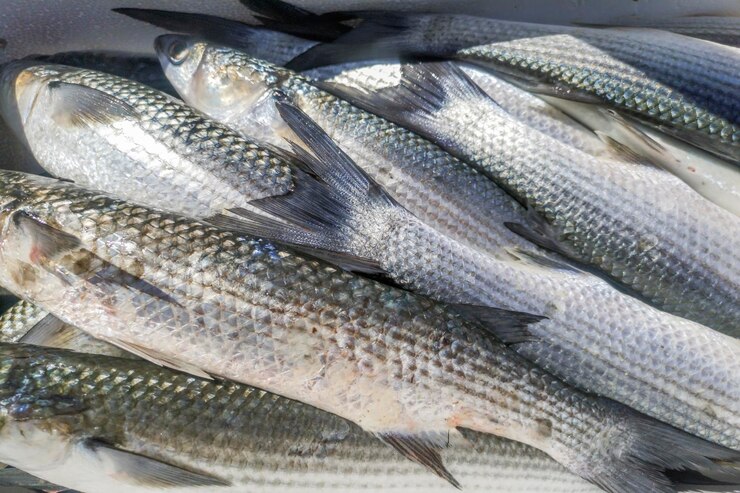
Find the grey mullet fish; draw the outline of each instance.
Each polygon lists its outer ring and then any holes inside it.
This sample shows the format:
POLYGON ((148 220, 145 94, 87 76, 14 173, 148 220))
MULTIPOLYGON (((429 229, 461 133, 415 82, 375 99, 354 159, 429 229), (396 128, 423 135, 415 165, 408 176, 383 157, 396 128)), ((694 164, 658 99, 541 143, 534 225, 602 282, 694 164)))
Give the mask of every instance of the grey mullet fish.
MULTIPOLYGON (((353 163, 303 114, 290 103, 305 105, 308 98, 302 91, 287 97, 284 92, 272 97, 273 114, 284 117, 289 108, 290 126, 321 161, 313 170, 328 186, 304 180, 292 194, 252 202, 256 206, 293 224, 275 223, 242 211, 243 221, 224 220, 223 225, 297 245, 347 254, 376 262, 397 284, 442 301, 493 306, 532 312, 539 310, 550 319, 530 326, 538 341, 517 341, 517 351, 575 385, 622 402, 680 428, 737 449, 740 444, 740 341, 687 320, 667 314, 619 291, 597 277, 580 272, 556 262, 512 248, 504 258, 494 259, 440 234, 391 201, 376 186, 357 174, 353 163)), ((235 100, 239 90, 243 101, 264 99, 267 89, 292 89, 290 72, 231 50, 215 49, 202 59, 197 49, 190 54, 196 59, 167 65, 165 72, 180 92, 184 82, 203 89, 212 84, 235 100), (194 73, 196 81, 189 80, 192 65, 202 69, 194 73)), ((167 38, 182 45, 175 51, 180 55, 184 40, 174 37, 167 38)), ((201 93, 193 92, 189 95, 200 102, 201 93)), ((294 84, 305 85, 301 77, 294 84)), ((666 174, 654 168, 653 173, 666 174)))
POLYGON ((453 58, 486 66, 511 75, 532 90, 561 97, 599 102, 657 127, 667 133, 740 164, 740 50, 657 30, 621 30, 523 23, 469 16, 384 13, 371 17, 332 44, 316 46, 300 55, 289 64, 290 68, 301 69, 344 62, 399 55, 422 55, 453 58))
POLYGON ((3 93, 0 103, 3 115, 45 169, 53 175, 102 189, 124 198, 133 192, 152 205, 202 218, 226 207, 247 206, 248 200, 287 192, 293 187, 289 163, 270 150, 247 141, 238 134, 211 120, 171 96, 136 82, 95 71, 24 59, 4 67, 1 80, 3 93))
MULTIPOLYGON (((144 361, 126 363, 117 358, 83 355, 78 352, 108 355, 119 349, 91 338, 85 347, 74 346, 76 353, 0 343, 0 415, 6 420, 0 428, 0 459, 81 491, 131 492, 148 491, 169 482, 168 491, 346 491, 389 490, 402 492, 455 491, 450 485, 403 458, 352 423, 319 409, 244 385, 207 381, 158 367, 144 361), (97 461, 103 458, 114 459, 102 469, 97 461), (82 460, 75 461, 77 451, 82 460)), ((472 491, 494 491, 532 493, 545 489, 552 492, 597 491, 594 486, 569 473, 546 455, 523 444, 480 433, 464 431, 470 445, 448 447, 443 454, 453 473, 472 491)), ((6 343, 10 334, 4 329, 8 319, 28 330, 44 312, 27 302, 18 302, 11 316, 5 312, 0 320, 0 341, 6 343)), ((54 489, 14 472, 1 471, 0 481, 54 489)))
POLYGON ((451 63, 408 65, 399 86, 375 91, 336 85, 335 92, 343 94, 357 104, 411 128, 437 142, 450 152, 472 164, 527 206, 529 218, 525 224, 513 224, 509 226, 537 243, 598 269, 635 291, 660 308, 691 319, 736 337, 740 336, 740 258, 734 244, 740 233, 740 218, 702 198, 676 177, 659 169, 644 165, 626 166, 622 163, 598 159, 563 144, 514 120, 451 63))
MULTIPOLYGON (((740 454, 690 435, 639 414, 615 402, 586 395, 559 382, 484 333, 483 326, 427 299, 312 261, 262 240, 239 236, 193 220, 106 197, 66 182, 12 172, 0 172, 0 285, 100 339, 119 345, 151 360, 202 376, 214 375, 255 385, 345 417, 456 484, 441 462, 438 449, 459 438, 458 427, 505 436, 539 447, 572 471, 612 492, 675 491, 671 481, 661 472, 664 468, 716 470, 720 461, 740 461, 740 454)), ((523 332, 522 325, 539 319, 534 316, 488 309, 484 326, 500 334, 523 332)))
POLYGON ((168 76, 186 102, 252 139, 267 140, 274 145, 291 149, 284 138, 292 136, 292 131, 282 121, 272 101, 272 89, 279 88, 304 110, 392 196, 419 218, 439 231, 469 245, 496 256, 510 257, 504 250, 508 248, 532 248, 530 244, 508 230, 503 222, 521 220, 521 208, 510 196, 484 176, 430 142, 401 127, 358 108, 317 88, 311 80, 286 70, 275 72, 280 84, 265 84, 257 77, 250 77, 253 62, 234 50, 204 44, 184 36, 166 35, 159 38, 156 43, 159 55, 168 76))

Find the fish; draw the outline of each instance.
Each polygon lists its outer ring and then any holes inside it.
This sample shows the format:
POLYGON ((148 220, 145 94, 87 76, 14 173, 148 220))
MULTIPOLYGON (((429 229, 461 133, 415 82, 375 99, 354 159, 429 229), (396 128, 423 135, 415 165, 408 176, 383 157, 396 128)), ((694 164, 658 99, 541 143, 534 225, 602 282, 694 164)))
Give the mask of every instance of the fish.
POLYGON ((15 493, 28 493, 41 491, 44 492, 51 491, 62 492, 67 490, 63 487, 44 481, 16 468, 6 466, 0 469, 0 487, 27 488, 27 490, 11 490, 15 493))
POLYGON ((108 51, 71 51, 69 52, 61 52, 50 55, 33 55, 28 58, 51 64, 66 65, 108 73, 133 80, 176 97, 177 93, 167 80, 156 57, 135 53, 108 51))
POLYGON ((332 43, 318 45, 301 54, 288 64, 289 69, 303 70, 317 66, 382 57, 405 56, 448 58, 474 63, 507 75, 532 92, 605 105, 621 113, 632 116, 673 136, 740 165, 740 89, 740 53, 736 49, 657 30, 618 30, 515 22, 470 16, 385 13, 369 14, 358 26, 332 43))
MULTIPOLYGON (((540 341, 514 345, 517 351, 574 385, 615 399, 672 424, 734 448, 740 447, 736 384, 740 371, 738 364, 739 341, 692 322, 663 313, 621 292, 603 280, 552 258, 542 257, 526 247, 506 247, 498 258, 441 234, 440 226, 422 221, 403 208, 400 199, 393 203, 378 199, 377 183, 353 189, 345 177, 358 174, 357 166, 343 150, 325 151, 334 145, 322 130, 344 122, 329 119, 340 113, 338 108, 321 117, 326 124, 321 128, 301 111, 316 91, 284 70, 219 47, 203 55, 198 45, 190 45, 196 57, 177 66, 166 65, 165 72, 185 98, 200 104, 199 94, 187 88, 206 88, 208 77, 183 85, 191 66, 201 67, 205 73, 232 73, 234 96, 248 84, 259 89, 273 81, 284 81, 273 88, 281 95, 265 100, 279 118, 286 118, 279 108, 294 108, 287 125, 295 134, 293 144, 309 141, 308 152, 334 164, 332 168, 312 168, 312 173, 339 191, 314 183, 302 183, 293 194, 253 201, 252 205, 284 222, 278 223, 239 210, 239 221, 226 217, 220 225, 316 251, 322 250, 330 261, 333 255, 346 254, 375 262, 392 281, 405 288, 445 302, 505 307, 525 311, 539 310, 550 319, 529 327, 540 341), (673 391, 675 381, 691 386, 678 394, 706 396, 704 388, 716 385, 716 373, 733 375, 723 382, 723 389, 706 402, 689 402, 673 391), (651 342, 635 352, 635 340, 647 336, 651 342), (717 405, 727 411, 720 420, 715 412, 703 413, 717 405), (698 367, 708 378, 700 383, 692 381, 698 367), (686 351, 698 359, 687 363, 686 351), (649 371, 642 366, 644 361, 651 361, 649 371), (599 368, 597 377, 591 368, 599 368), (697 346, 687 351, 687 344, 697 346)), ((219 77, 217 87, 222 93, 233 90, 219 77)), ((255 96, 251 93, 241 93, 244 100, 255 96)), ((343 139, 347 150, 352 138, 343 139)), ((373 169, 360 166, 372 175, 373 169)), ((166 38, 182 44, 182 39, 166 38)), ((352 155, 367 156, 355 150, 352 155)), ((257 97, 270 98, 268 92, 257 97)))
MULTIPOLYGON (((545 96, 540 96, 544 100, 557 107, 599 135, 606 141, 614 143, 613 147, 620 149, 627 149, 635 155, 634 160, 639 161, 641 157, 678 177, 706 199, 740 217, 740 174, 737 170, 736 166, 688 144, 673 138, 639 122, 626 120, 610 110, 594 105, 545 96)), ((486 91, 494 100, 496 94, 486 91)))
POLYGON ((687 36, 701 39, 734 47, 740 47, 740 17, 731 13, 724 15, 703 15, 699 14, 662 18, 645 18, 634 16, 618 18, 608 23, 597 24, 589 23, 583 24, 588 27, 622 27, 626 28, 635 27, 664 30, 687 36))
POLYGON ((5 66, 0 77, 3 90, 0 106, 3 116, 45 170, 54 176, 97 187, 123 198, 135 194, 153 205, 201 218, 227 207, 248 206, 248 200, 288 192, 292 187, 291 165, 285 157, 253 142, 248 142, 238 134, 215 122, 171 96, 134 81, 96 71, 23 59, 5 66))
MULTIPOLYGON (((5 421, 0 430, 0 456, 25 470, 82 492, 138 492, 166 486, 171 491, 350 491, 387 489, 393 485, 401 491, 455 491, 452 486, 402 457, 356 425, 328 412, 248 386, 227 382, 203 380, 144 362, 47 348, 2 343, 0 349, 3 388, 0 409, 5 421)), ((468 444, 447 448, 444 453, 450 468, 465 480, 470 491, 493 491, 534 492, 546 487, 556 492, 596 492, 596 487, 568 472, 545 454, 525 445, 476 432, 464 431, 468 444)))
POLYGON ((528 221, 508 226, 535 242, 607 275, 658 307, 736 337, 740 336, 740 258, 733 247, 733 238, 740 237, 740 218, 706 200, 673 175, 653 166, 630 166, 594 158, 531 129, 513 119, 451 63, 430 64, 407 65, 403 82, 394 88, 377 91, 335 85, 333 92, 344 96, 363 108, 380 114, 434 140, 446 150, 479 169, 528 208, 528 221))
MULTIPOLYGON (((464 73, 501 106, 503 110, 519 121, 568 145, 595 156, 618 159, 624 158, 615 149, 588 128, 536 95, 526 91, 482 68, 471 64, 458 64, 464 73)), ((369 92, 398 85, 402 79, 402 63, 368 63, 359 62, 328 66, 307 71, 303 75, 326 82, 352 87, 361 87, 369 92)))
POLYGON ((165 35, 158 38, 155 45, 166 75, 187 103, 250 139, 264 141, 287 150, 292 149, 286 140, 292 133, 275 108, 272 96, 273 90, 279 90, 305 111, 381 186, 396 200, 420 219, 437 230, 465 244, 495 256, 509 257, 506 248, 533 248, 531 244, 506 228, 503 222, 523 220, 525 211, 509 195, 483 175, 428 141, 401 127, 358 108, 320 89, 316 81, 226 47, 201 42, 191 37, 176 35, 165 35), (173 53, 181 62, 174 63, 173 53))
POLYGON ((115 199, 68 182, 3 170, 0 174, 0 285, 98 338, 123 347, 151 361, 202 378, 216 377, 259 387, 346 418, 455 485, 460 485, 442 463, 439 448, 461 438, 458 427, 514 439, 541 449, 571 471, 609 491, 675 491, 663 469, 716 471, 740 459, 740 453, 675 429, 610 400, 581 393, 532 365, 486 331, 526 341, 527 328, 543 317, 482 307, 450 307, 336 268, 261 239, 244 236, 166 212, 115 199))
POLYGON ((41 345, 49 347, 70 349, 75 351, 126 358, 136 357, 117 347, 96 339, 73 326, 64 323, 38 306, 26 301, 22 300, 14 304, 0 316, 0 342, 7 343, 19 343, 41 345))

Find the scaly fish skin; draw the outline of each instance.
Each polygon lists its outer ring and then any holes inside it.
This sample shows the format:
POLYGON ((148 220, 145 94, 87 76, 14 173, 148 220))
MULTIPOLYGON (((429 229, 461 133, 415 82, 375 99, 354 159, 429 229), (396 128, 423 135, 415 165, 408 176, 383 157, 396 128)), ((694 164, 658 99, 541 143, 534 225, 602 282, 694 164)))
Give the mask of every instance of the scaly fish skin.
POLYGON ((179 211, 197 217, 205 217, 226 207, 246 206, 248 200, 287 192, 292 186, 289 164, 272 152, 249 142, 172 97, 141 84, 108 74, 87 70, 27 60, 5 66, 1 81, 6 92, 2 100, 2 111, 25 140, 39 162, 53 175, 103 189, 123 198, 146 198, 146 202, 170 210, 179 211))
POLYGON ((450 57, 491 67, 545 84, 567 98, 582 95, 605 103, 618 110, 660 127, 664 131, 740 164, 740 77, 740 52, 732 48, 708 43, 667 32, 651 30, 615 30, 514 22, 468 16, 440 15, 391 14, 374 17, 333 45, 317 46, 299 56, 291 65, 295 69, 391 54, 432 55, 450 57))
POLYGON ((449 151, 482 171, 532 211, 532 218, 526 222, 526 235, 608 275, 632 289, 660 308, 734 336, 740 336, 740 257, 734 247, 734 238, 740 237, 740 218, 704 199, 676 177, 652 166, 634 165, 599 159, 567 146, 514 120, 449 63, 426 66, 407 66, 403 84, 380 93, 338 88, 365 105, 433 139, 449 151), (424 93, 432 102, 415 104, 423 98, 416 91, 424 93), (393 101, 403 101, 399 108, 393 101))
POLYGON ((445 308, 415 295, 308 260, 262 240, 241 237, 188 219, 109 198, 68 183, 11 172, 1 172, 2 234, 0 241, 0 284, 103 340, 127 346, 155 360, 203 375, 208 373, 254 385, 343 416, 390 441, 409 433, 446 440, 457 426, 493 433, 537 446, 580 475, 612 488, 628 470, 635 484, 661 491, 674 491, 660 473, 666 461, 676 468, 699 463, 711 468, 707 458, 737 460, 740 455, 660 424, 612 402, 588 397, 550 377, 445 308), (647 476, 632 468, 635 463, 654 471, 647 476), (665 447, 671 449, 671 457, 662 457, 665 447), (645 443, 640 437, 647 433, 652 441, 645 443))
MULTIPOLYGON (((502 258, 495 259, 440 234, 400 208, 377 203, 366 195, 350 199, 352 214, 330 227, 317 227, 309 222, 299 225, 298 232, 269 236, 277 240, 312 248, 343 252, 376 261, 395 282, 406 288, 441 301, 503 307, 530 312, 541 311, 550 319, 529 327, 540 341, 515 344, 516 350, 572 384, 630 405, 656 418, 729 447, 740 448, 740 390, 736 384, 740 377, 740 342, 690 321, 667 314, 619 291, 597 277, 561 268, 541 267, 510 248, 502 258)), ((209 82, 221 90, 237 92, 248 83, 254 86, 275 84, 290 95, 293 85, 308 85, 283 69, 239 55, 232 50, 216 49, 208 60, 196 55, 193 64, 204 69, 202 78, 184 88, 204 88, 209 82), (207 76, 216 73, 216 61, 223 63, 221 72, 231 74, 232 87, 207 76)), ((345 125, 343 116, 331 114, 321 117, 325 129, 345 125)), ((323 192, 295 203, 304 212, 308 203, 326 201, 329 194, 323 192)), ((311 109, 306 92, 297 91, 291 101, 306 109, 311 109)), ((178 66, 168 66, 166 72, 186 80, 179 67, 188 73, 187 60, 178 66)), ((272 199, 283 202, 277 210, 284 212, 289 195, 272 199)), ((517 122, 509 119, 491 128, 499 130, 517 122)), ((183 37, 167 36, 168 40, 186 45, 183 37)), ((272 230, 251 230, 258 235, 274 234, 272 230)), ((661 170, 654 169, 646 177, 665 175, 661 170)), ((331 168, 338 168, 338 160, 333 160, 331 168)), ((304 121, 298 127, 310 128, 304 121)), ((321 215, 312 210, 312 218, 321 215)), ((324 182, 333 181, 322 175, 324 182)))
POLYGON ((25 301, 19 301, 13 305, 0 316, 0 341, 12 343, 17 342, 34 326, 44 318, 49 313, 36 305, 25 301))
MULTIPOLYGON (((29 346, 1 344, 0 349, 0 413, 5 419, 0 431, 0 458, 82 492, 151 491, 147 478, 114 474, 95 463, 93 452, 86 461, 74 463, 73 454, 86 449, 86 440, 101 441, 123 450, 229 482, 230 486, 194 486, 180 483, 167 491, 348 491, 389 488, 400 491, 451 491, 455 488, 398 455, 395 451, 348 421, 315 408, 244 385, 202 380, 147 363, 29 346)), ((445 454, 451 467, 472 491, 489 491, 494 480, 496 491, 534 492, 546 488, 552 492, 597 491, 595 487, 567 472, 545 455, 522 444, 471 431, 465 435, 471 444, 451 447, 445 454)))
POLYGON ((296 139, 278 115, 273 102, 273 90, 279 89, 294 103, 315 120, 358 164, 367 173, 400 203, 423 221, 439 231, 467 244, 496 256, 509 256, 502 250, 506 247, 533 247, 503 226, 505 221, 521 220, 522 208, 502 190, 485 177, 427 140, 399 126, 353 106, 313 85, 311 80, 286 69, 251 58, 235 50, 198 42, 182 36, 166 35, 157 39, 158 52, 166 74, 185 101, 214 118, 251 137, 270 139, 274 145, 287 146, 284 137, 296 139), (188 52, 179 63, 173 64, 170 57, 173 44, 188 52))

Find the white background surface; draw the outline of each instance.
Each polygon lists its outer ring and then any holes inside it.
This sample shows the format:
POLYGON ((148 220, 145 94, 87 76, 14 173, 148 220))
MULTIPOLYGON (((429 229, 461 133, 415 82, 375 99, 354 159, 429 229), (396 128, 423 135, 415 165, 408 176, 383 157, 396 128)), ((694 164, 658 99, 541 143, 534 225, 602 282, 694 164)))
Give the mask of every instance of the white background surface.
MULTIPOLYGON (((236 0, 221 0, 205 1, 183 0, 0 0, 0 36, 9 41, 4 57, 14 58, 33 53, 51 53, 68 50, 89 49, 116 49, 126 51, 152 52, 152 39, 160 32, 156 29, 110 11, 114 7, 139 7, 186 11, 199 11, 241 20, 249 20, 249 12, 236 0)), ((318 11, 381 8, 428 11, 466 12, 515 20, 556 23, 602 21, 633 15, 649 18, 701 13, 728 14, 740 15, 740 0, 412 0, 295 0, 296 4, 318 11)))

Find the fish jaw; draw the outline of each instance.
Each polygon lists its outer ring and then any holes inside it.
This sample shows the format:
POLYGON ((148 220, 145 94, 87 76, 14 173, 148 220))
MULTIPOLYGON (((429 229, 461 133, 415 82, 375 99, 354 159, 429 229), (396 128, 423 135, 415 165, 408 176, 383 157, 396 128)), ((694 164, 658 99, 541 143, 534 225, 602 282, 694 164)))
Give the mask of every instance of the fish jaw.
POLYGON ((27 145, 24 129, 25 124, 39 105, 39 98, 46 83, 43 71, 39 72, 38 68, 31 61, 18 61, 7 64, 0 73, 0 113, 15 134, 23 143, 27 145))
POLYGON ((165 35, 157 38, 156 49, 167 78, 187 103, 213 118, 239 129, 250 129, 243 133, 246 137, 274 145, 281 148, 289 149, 285 139, 294 136, 280 116, 275 106, 273 96, 279 77, 270 65, 254 60, 253 64, 239 65, 228 63, 231 57, 240 55, 232 50, 194 40, 188 36, 176 35, 165 35), (179 63, 173 62, 173 52, 188 50, 185 59, 179 63))

